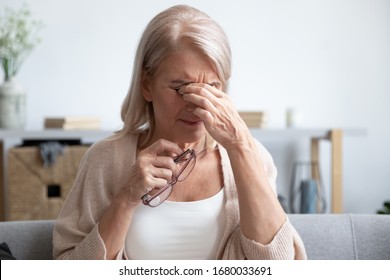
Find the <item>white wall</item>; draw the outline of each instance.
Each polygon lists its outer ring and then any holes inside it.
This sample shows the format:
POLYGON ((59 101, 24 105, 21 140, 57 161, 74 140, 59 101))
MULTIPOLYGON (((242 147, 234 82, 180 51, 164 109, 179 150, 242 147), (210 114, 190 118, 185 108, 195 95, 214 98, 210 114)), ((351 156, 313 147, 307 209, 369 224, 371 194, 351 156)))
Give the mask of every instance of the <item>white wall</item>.
MULTIPOLYGON (((95 115, 101 117, 104 129, 116 129, 120 127, 119 110, 129 84, 135 48, 140 35, 148 21, 158 12, 176 3, 186 3, 205 11, 222 25, 231 41, 233 56, 233 76, 231 82, 230 93, 239 110, 268 110, 270 116, 269 127, 283 127, 286 107, 293 107, 304 114, 303 127, 319 128, 330 127, 353 128, 365 128, 369 133, 363 137, 346 137, 344 144, 344 203, 346 212, 363 213, 374 213, 385 199, 390 199, 390 181, 388 177, 390 167, 390 112, 387 108, 390 104, 390 0, 289 0, 193 1, 176 1, 64 0, 29 0, 34 16, 45 21, 46 26, 42 33, 43 40, 26 61, 17 77, 28 90, 28 114, 27 129, 41 129, 44 116, 61 115, 95 115)), ((282 193, 286 193, 292 168, 283 157, 294 155, 294 159, 307 158, 307 152, 296 156, 290 149, 295 143, 265 142, 266 146, 270 149, 281 172, 278 182, 282 193)), ((21 0, 1 0, 0 8, 20 6, 21 0)), ((325 172, 324 176, 328 176, 328 159, 323 162, 325 172)))

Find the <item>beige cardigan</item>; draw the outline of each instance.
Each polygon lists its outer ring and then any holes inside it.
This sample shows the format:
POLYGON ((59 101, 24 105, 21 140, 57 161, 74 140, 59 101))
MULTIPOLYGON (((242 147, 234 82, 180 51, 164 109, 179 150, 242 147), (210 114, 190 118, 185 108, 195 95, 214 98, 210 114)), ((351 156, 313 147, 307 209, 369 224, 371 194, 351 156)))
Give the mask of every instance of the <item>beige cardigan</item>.
MULTIPOLYGON (((105 210, 128 181, 128 171, 135 161, 138 136, 134 135, 129 135, 118 139, 112 137, 95 143, 86 153, 80 165, 78 174, 73 187, 64 204, 55 225, 53 235, 54 259, 106 259, 105 245, 98 231, 98 224, 105 210)), ((222 259, 307 259, 304 246, 298 234, 288 220, 286 215, 286 221, 274 237, 270 244, 264 245, 248 239, 241 232, 239 222, 238 202, 233 175, 227 153, 223 147, 219 147, 223 174, 226 203, 226 228, 219 246, 217 258, 222 259)), ((265 163, 265 167, 271 184, 275 191, 276 170, 269 152, 259 143, 259 148, 265 163)), ((124 257, 123 248, 118 256, 119 260, 124 257)))

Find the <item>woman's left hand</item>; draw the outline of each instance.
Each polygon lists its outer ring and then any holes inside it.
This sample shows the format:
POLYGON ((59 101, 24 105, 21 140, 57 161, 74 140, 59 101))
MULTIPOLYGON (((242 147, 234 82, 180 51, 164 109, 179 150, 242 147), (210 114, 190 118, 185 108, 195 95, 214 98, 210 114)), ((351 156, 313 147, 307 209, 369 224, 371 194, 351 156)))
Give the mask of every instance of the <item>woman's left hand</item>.
POLYGON ((193 83, 184 87, 179 91, 183 95, 183 99, 195 105, 196 107, 192 113, 200 118, 201 118, 209 134, 218 142, 227 149, 233 145, 244 143, 251 138, 249 130, 244 122, 239 115, 228 95, 219 89, 208 84, 200 83, 193 83))

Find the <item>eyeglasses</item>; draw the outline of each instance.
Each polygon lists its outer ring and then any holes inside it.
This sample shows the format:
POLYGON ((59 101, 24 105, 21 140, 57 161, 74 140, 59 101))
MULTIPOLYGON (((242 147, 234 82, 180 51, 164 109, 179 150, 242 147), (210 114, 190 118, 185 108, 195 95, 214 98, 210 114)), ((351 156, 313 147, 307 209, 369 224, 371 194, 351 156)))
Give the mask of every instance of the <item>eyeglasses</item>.
POLYGON ((180 155, 173 158, 173 159, 176 164, 177 168, 176 172, 174 172, 174 176, 172 181, 167 185, 161 189, 153 190, 146 194, 141 198, 143 204, 152 207, 156 207, 163 203, 171 194, 174 186, 177 182, 181 182, 185 180, 189 176, 193 169, 195 165, 196 161, 195 151, 192 149, 188 149, 180 155))

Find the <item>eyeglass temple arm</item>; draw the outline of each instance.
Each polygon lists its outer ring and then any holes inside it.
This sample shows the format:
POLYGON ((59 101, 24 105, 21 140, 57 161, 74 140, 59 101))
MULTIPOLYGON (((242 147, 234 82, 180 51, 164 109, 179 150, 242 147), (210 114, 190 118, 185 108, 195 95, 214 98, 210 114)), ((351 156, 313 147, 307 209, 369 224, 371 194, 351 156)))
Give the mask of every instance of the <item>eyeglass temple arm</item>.
POLYGON ((188 149, 185 151, 180 155, 174 158, 174 161, 176 164, 180 162, 183 157, 190 153, 194 153, 195 152, 191 149, 188 149))

